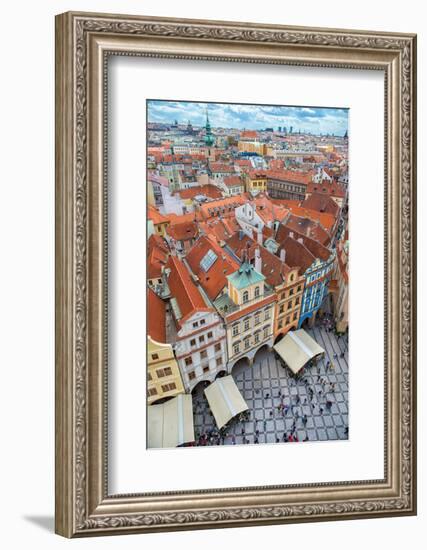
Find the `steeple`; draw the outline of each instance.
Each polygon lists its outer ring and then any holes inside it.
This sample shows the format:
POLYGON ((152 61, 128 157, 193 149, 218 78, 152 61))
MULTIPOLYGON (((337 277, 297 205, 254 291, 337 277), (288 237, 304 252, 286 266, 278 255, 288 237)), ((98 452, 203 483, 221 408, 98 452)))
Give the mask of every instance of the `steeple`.
POLYGON ((213 145, 214 143, 214 137, 212 134, 209 118, 208 112, 208 108, 206 105, 206 122, 205 126, 206 134, 204 140, 205 138, 205 144, 209 147, 213 145))

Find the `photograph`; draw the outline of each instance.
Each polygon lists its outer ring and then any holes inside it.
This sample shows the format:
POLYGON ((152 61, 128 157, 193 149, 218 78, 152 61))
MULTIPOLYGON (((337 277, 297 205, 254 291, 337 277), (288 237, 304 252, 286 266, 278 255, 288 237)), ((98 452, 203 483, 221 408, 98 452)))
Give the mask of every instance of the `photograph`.
POLYGON ((245 104, 146 99, 146 182, 147 211, 146 234, 147 278, 146 349, 147 411, 147 449, 185 447, 278 444, 349 440, 349 368, 349 217, 351 201, 349 190, 349 108, 336 107, 245 104))
MULTIPOLYGON (((231 20, 222 20, 217 4, 201 19, 181 5, 161 14, 63 12, 55 21, 55 533, 68 538, 203 530, 203 545, 208 530, 289 525, 292 545, 300 542, 299 530, 333 522, 380 518, 414 516, 417 512, 417 89, 417 26, 400 11, 393 23, 379 11, 372 27, 359 29, 351 11, 330 10, 313 3, 313 20, 298 22, 276 12, 263 21, 240 21, 242 10, 230 3, 231 20)), ((350 541, 360 541, 355 526, 350 541)))

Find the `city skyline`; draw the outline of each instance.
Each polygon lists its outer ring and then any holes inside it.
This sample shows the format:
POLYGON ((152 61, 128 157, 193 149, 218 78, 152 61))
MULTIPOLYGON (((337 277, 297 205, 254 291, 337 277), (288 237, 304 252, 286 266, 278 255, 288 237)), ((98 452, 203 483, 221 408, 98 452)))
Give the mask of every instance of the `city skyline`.
POLYGON ((348 109, 342 108, 263 105, 178 101, 156 100, 147 100, 147 108, 148 122, 170 124, 176 121, 180 124, 186 124, 189 120, 196 126, 204 126, 206 119, 206 109, 208 108, 210 123, 213 128, 247 129, 260 130, 271 127, 275 130, 279 127, 286 127, 289 132, 291 126, 294 133, 299 131, 316 135, 325 134, 332 134, 343 137, 348 130, 348 109))

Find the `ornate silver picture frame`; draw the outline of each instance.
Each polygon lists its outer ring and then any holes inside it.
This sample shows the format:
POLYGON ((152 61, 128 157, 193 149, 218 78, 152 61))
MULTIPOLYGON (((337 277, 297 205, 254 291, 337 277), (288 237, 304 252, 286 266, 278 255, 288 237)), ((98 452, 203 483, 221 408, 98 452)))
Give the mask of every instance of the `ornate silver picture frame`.
POLYGON ((416 514, 416 74, 416 36, 409 34, 323 29, 215 21, 205 21, 69 12, 56 17, 56 512, 56 533, 68 537, 226 527, 407 515, 416 514), (250 63, 255 72, 258 63, 383 71, 385 83, 384 109, 385 223, 385 376, 384 478, 375 480, 167 492, 120 495, 108 493, 107 313, 106 181, 107 175, 107 61, 110 56, 128 56, 250 63))

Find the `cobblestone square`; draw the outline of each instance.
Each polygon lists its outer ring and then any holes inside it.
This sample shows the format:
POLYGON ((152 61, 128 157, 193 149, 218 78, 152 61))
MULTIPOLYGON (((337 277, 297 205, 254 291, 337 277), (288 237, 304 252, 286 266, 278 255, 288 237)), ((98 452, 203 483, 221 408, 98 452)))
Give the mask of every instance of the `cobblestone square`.
MULTIPOLYGON (((325 351, 324 357, 314 366, 305 368, 301 377, 296 380, 288 369, 282 366, 273 351, 262 350, 256 355, 252 367, 246 362, 242 362, 233 368, 232 375, 249 408, 249 420, 241 422, 235 418, 226 429, 226 436, 221 439, 216 437, 208 438, 209 444, 226 444, 285 443, 294 426, 298 441, 307 441, 344 440, 348 439, 348 342, 345 336, 337 337, 333 331, 328 331, 318 323, 313 329, 305 329, 319 344, 325 351), (313 398, 309 393, 313 389, 313 398), (332 365, 327 368, 328 361, 332 365)), ((216 429, 215 422, 210 410, 202 388, 198 388, 193 396, 194 424, 196 440, 203 434, 216 429)))

